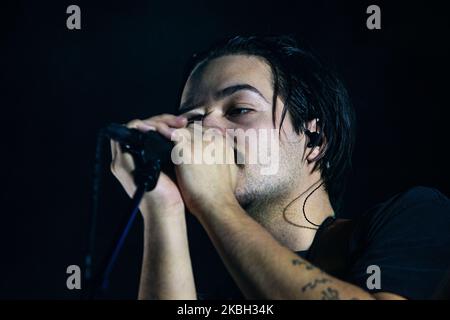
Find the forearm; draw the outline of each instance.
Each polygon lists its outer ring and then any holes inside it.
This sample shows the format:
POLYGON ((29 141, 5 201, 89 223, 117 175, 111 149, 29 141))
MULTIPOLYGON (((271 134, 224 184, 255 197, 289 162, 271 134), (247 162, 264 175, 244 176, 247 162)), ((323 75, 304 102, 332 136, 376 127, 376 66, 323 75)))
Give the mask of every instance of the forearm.
POLYGON ((236 204, 210 209, 216 212, 209 212, 202 215, 200 219, 228 269, 245 296, 252 299, 374 299, 371 295, 358 287, 335 278, 312 265, 275 240, 270 233, 245 213, 243 209, 236 204))
POLYGON ((168 214, 148 215, 144 222, 144 249, 139 291, 139 299, 196 299, 196 293, 188 244, 185 215, 184 212, 179 214, 168 214))

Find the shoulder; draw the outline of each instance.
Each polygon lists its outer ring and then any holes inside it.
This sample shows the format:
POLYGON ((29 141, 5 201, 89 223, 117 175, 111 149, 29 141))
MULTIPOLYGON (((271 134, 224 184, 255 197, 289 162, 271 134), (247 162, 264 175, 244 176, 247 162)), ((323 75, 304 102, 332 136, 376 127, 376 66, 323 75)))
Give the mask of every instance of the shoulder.
POLYGON ((407 211, 418 206, 420 207, 427 206, 433 206, 443 207, 448 209, 450 205, 449 200, 445 195, 438 190, 434 188, 427 187, 421 186, 415 186, 395 195, 371 209, 366 215, 374 214, 377 210, 381 208, 388 209, 396 209, 397 212, 407 211))
POLYGON ((366 211, 356 222, 358 227, 363 229, 367 237, 375 236, 379 233, 383 233, 386 228, 391 232, 398 231, 402 229, 408 229, 418 233, 418 229, 423 230, 427 230, 441 229, 450 235, 448 231, 450 226, 450 201, 445 195, 435 188, 421 186, 417 186, 408 189, 391 197, 366 211), (417 227, 417 230, 411 230, 411 227, 417 227))
POLYGON ((436 189, 421 186, 408 189, 371 208, 355 221, 355 225, 350 243, 351 268, 348 280, 364 288, 367 278, 367 267, 373 265, 378 266, 382 273, 382 288, 372 292, 381 291, 394 293, 404 297, 416 299, 424 299, 432 297, 444 277, 450 264, 450 203, 448 198, 436 189))
POLYGON ((400 202, 406 205, 414 205, 420 203, 427 202, 431 202, 448 206, 449 204, 449 199, 442 193, 438 190, 434 188, 422 186, 417 186, 410 188, 403 192, 398 194, 391 199, 396 202, 400 202))

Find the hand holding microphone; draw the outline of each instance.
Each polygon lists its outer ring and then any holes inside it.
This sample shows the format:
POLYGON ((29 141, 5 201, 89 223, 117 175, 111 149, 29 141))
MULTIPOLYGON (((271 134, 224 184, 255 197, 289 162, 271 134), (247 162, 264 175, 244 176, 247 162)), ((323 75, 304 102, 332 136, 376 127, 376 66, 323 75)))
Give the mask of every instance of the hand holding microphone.
MULTIPOLYGON (((161 172, 155 188, 151 191, 146 193, 141 204, 140 208, 145 220, 149 214, 158 214, 162 212, 167 215, 176 212, 180 212, 184 213, 184 204, 179 189, 173 180, 165 173, 161 172)), ((136 190, 136 185, 132 173, 135 169, 133 158, 129 153, 123 152, 121 145, 118 142, 111 140, 111 149, 112 155, 111 170, 114 175, 119 181, 129 196, 132 197, 136 190)), ((143 120, 133 120, 126 125, 127 128, 134 129, 142 133, 146 133, 152 130, 157 132, 167 139, 170 140, 172 134, 175 129, 184 127, 187 121, 186 118, 168 114, 163 114, 143 120)), ((159 148, 159 152, 164 152, 160 146, 154 146, 159 148)))
MULTIPOLYGON (((105 129, 102 135, 110 137, 112 155, 111 170, 132 200, 131 213, 120 229, 105 263, 101 265, 99 276, 90 281, 91 296, 94 297, 98 289, 107 290, 110 276, 117 259, 139 211, 141 212, 144 219, 144 245, 143 268, 139 296, 143 297, 146 292, 155 292, 159 293, 174 290, 169 288, 155 286, 153 278, 166 278, 160 274, 160 270, 170 270, 177 266, 172 260, 181 256, 187 265, 184 271, 174 270, 168 273, 177 273, 182 279, 189 278, 189 282, 193 282, 188 250, 185 215, 185 207, 179 189, 173 180, 161 170, 166 163, 170 169, 171 136, 173 131, 186 125, 187 119, 168 114, 164 114, 144 120, 133 120, 125 126, 112 124, 105 129), (148 267, 152 267, 152 272, 148 272, 148 267)), ((92 244, 86 259, 90 261, 94 248, 92 244)), ((170 285, 181 282, 174 277, 175 281, 162 281, 170 285)), ((189 297, 194 294, 189 291, 189 297)))

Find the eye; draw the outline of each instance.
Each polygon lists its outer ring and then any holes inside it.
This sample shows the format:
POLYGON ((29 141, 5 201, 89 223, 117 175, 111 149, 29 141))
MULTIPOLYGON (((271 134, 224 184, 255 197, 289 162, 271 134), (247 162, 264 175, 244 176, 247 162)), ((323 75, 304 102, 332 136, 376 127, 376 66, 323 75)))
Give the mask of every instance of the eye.
POLYGON ((241 107, 236 107, 231 109, 227 112, 227 116, 235 117, 238 116, 246 114, 250 112, 255 111, 253 109, 241 107))

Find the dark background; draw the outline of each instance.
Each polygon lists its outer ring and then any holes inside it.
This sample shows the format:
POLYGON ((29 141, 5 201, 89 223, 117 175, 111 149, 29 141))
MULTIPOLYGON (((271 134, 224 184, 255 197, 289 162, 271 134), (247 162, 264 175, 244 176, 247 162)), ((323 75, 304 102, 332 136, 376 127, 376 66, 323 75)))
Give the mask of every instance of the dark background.
MULTIPOLYGON (((66 289, 66 267, 72 264, 83 265, 87 244, 92 201, 92 184, 95 144, 97 130, 110 122, 123 122, 173 110, 176 105, 184 67, 190 55, 207 47, 217 39, 236 34, 293 33, 313 48, 326 61, 334 66, 347 84, 357 113, 358 127, 353 173, 349 184, 343 216, 353 217, 386 198, 415 185, 433 186, 450 195, 448 146, 449 40, 449 10, 439 1, 390 1, 297 1, 290 3, 280 0, 268 2, 220 1, 68 1, 24 1, 2 2, 0 21, 0 91, 2 151, 0 172, 2 185, 0 196, 0 299, 79 299, 81 292, 66 289), (366 7, 378 3, 382 12, 382 30, 369 31, 366 27, 366 7), (82 30, 69 31, 66 27, 66 7, 71 4, 80 5, 82 30)), ((108 155, 105 153, 96 257, 104 256, 118 223, 128 209, 128 199, 119 185, 108 172, 108 155)), ((139 218, 114 270, 107 298, 136 298, 142 247, 142 223, 139 218)), ((219 288, 229 280, 202 229, 192 217, 188 216, 193 262, 199 288, 219 288)))

